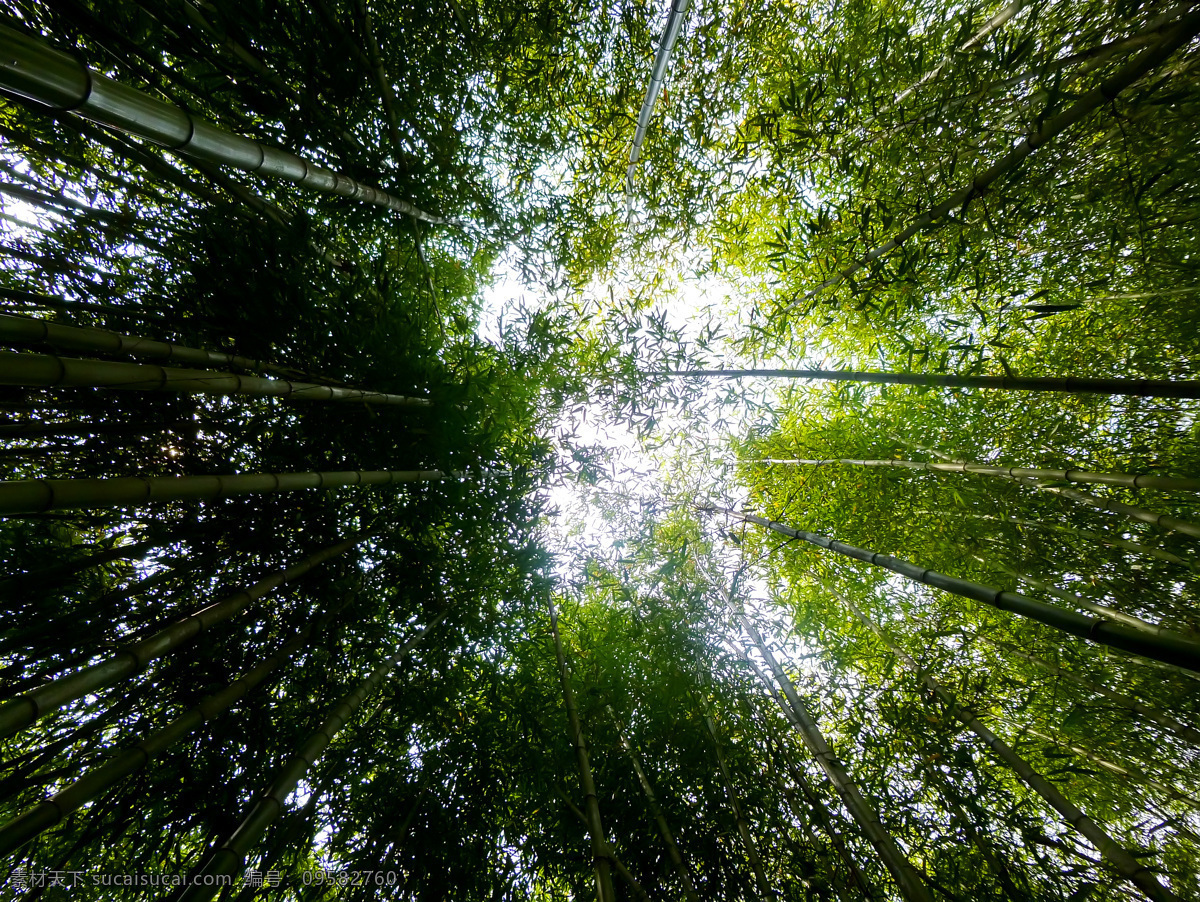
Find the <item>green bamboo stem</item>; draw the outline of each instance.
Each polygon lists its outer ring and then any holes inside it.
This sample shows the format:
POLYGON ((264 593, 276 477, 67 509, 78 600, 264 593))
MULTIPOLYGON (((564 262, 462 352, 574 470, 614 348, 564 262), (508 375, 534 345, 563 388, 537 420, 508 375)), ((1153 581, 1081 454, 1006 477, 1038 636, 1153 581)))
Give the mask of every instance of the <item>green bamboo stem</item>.
POLYGON ((139 559, 147 552, 160 545, 158 541, 143 541, 114 547, 71 562, 59 563, 53 566, 13 576, 0 582, 0 598, 9 599, 35 589, 52 587, 60 584, 73 575, 88 569, 118 560, 139 559))
POLYGON ((1138 716, 1159 726, 1200 748, 1200 731, 1163 712, 1154 709, 1132 698, 1041 658, 1027 653, 1011 645, 981 634, 978 638, 1010 654, 1034 664, 1056 677, 1075 684, 1089 692, 1103 697, 1138 716))
POLYGON ((387 485, 418 481, 430 481, 445 478, 441 470, 423 471, 352 471, 225 475, 221 476, 137 477, 26 480, 0 482, 0 515, 43 512, 54 510, 131 506, 175 500, 209 500, 234 495, 264 492, 331 488, 353 485, 387 485))
POLYGON ((122 779, 140 770, 182 738, 190 734, 228 709, 261 683, 303 646, 316 625, 322 625, 326 618, 319 624, 307 623, 296 636, 250 671, 224 689, 209 696, 165 727, 126 749, 37 805, 0 827, 0 857, 8 854, 60 822, 71 813, 95 798, 122 779))
POLYGON ((1142 474, 1107 473, 1078 470, 1057 470, 991 466, 962 462, 923 462, 899 459, 785 459, 765 458, 751 463, 787 465, 820 466, 838 464, 865 467, 890 467, 916 470, 1007 477, 1013 479, 1027 478, 1093 484, 1113 485, 1139 489, 1146 488, 1168 491, 1200 491, 1200 479, 1187 477, 1171 477, 1142 474))
POLYGON ((834 287, 918 234, 942 221, 953 211, 964 207, 973 199, 986 191, 997 181, 1013 172, 1036 150, 1070 127, 1112 101, 1122 92, 1169 59, 1176 51, 1187 44, 1200 28, 1200 11, 1186 15, 1157 42, 1107 79, 1078 98, 1075 103, 1061 113, 1043 120, 1012 150, 991 166, 974 176, 970 183, 919 216, 886 242, 873 248, 853 263, 818 285, 789 305, 787 310, 813 298, 827 288, 834 287))
POLYGON ((710 735, 726 791, 728 801, 735 818, 736 827, 744 847, 758 886, 759 894, 762 899, 773 899, 777 898, 767 879, 761 857, 749 829, 749 825, 739 801, 720 742, 715 725, 710 715, 705 713, 704 720, 710 735))
MULTIPOLYGON (((983 27, 955 51, 962 54, 981 42, 1025 8, 1032 0, 1013 0, 985 23, 983 27)), ((945 60, 924 75, 914 84, 899 94, 883 112, 884 114, 897 106, 944 70, 953 61, 953 56, 948 56, 945 60)))
POLYGON ((143 436, 156 434, 160 432, 173 432, 194 435, 199 425, 196 421, 187 419, 154 423, 143 422, 135 423, 97 423, 81 425, 76 421, 72 423, 55 423, 33 422, 0 424, 0 440, 47 438, 67 438, 109 435, 122 435, 143 436))
POLYGON ((78 327, 27 317, 0 314, 0 341, 16 344, 47 344, 59 349, 75 351, 87 351, 149 359, 188 366, 213 367, 229 367, 254 372, 272 372, 288 376, 302 375, 296 370, 265 361, 233 354, 197 349, 166 342, 89 327, 78 327))
POLYGON ((71 702, 132 676, 144 669, 154 660, 172 652, 205 631, 232 618, 258 599, 279 587, 309 572, 321 564, 347 551, 368 538, 370 534, 360 534, 323 549, 285 570, 274 573, 251 586, 173 624, 144 639, 125 646, 104 661, 47 683, 0 706, 0 738, 10 735, 30 725, 43 716, 71 702))
POLYGON ((669 16, 658 45, 645 98, 639 114, 631 147, 627 169, 626 188, 627 205, 632 201, 634 172, 641 155, 642 145, 648 130, 653 110, 665 79, 671 56, 685 17, 690 0, 672 0, 669 16))
POLYGON ((1094 542, 1120 548, 1170 563, 1196 569, 1196 564, 1168 551, 1123 539, 1076 528, 1062 523, 1050 523, 1006 516, 965 513, 957 511, 933 511, 923 510, 916 513, 929 513, 946 517, 954 517, 1010 523, 1020 526, 1038 529, 1061 531, 1094 542))
POLYGON ((404 150, 402 137, 400 132, 394 92, 386 71, 374 33, 373 19, 365 0, 355 0, 358 14, 361 21, 367 60, 370 71, 379 93, 384 112, 385 123, 399 162, 404 150))
POLYGON ((1139 507, 1114 500, 1102 498, 1076 489, 1054 486, 1043 485, 1031 480, 1013 477, 1020 484, 1067 498, 1094 508, 1120 514, 1135 520, 1146 523, 1167 531, 1176 531, 1193 538, 1200 538, 1200 526, 1191 522, 1161 514, 1139 507))
POLYGON ((1011 868, 1005 863, 996 847, 990 840, 987 835, 979 830, 965 809, 963 798, 954 787, 952 781, 937 767, 932 764, 925 764, 922 768, 938 786, 942 796, 950 805, 952 822, 957 822, 979 852, 990 870, 999 881, 1008 897, 1013 900, 1033 901, 1028 891, 1017 888, 1010 873, 1011 868))
POLYGON ((996 717, 1020 732, 1032 736, 1057 747, 1068 751, 1096 765, 1114 776, 1139 783, 1176 801, 1184 803, 1193 811, 1200 807, 1200 799, 1171 784, 1165 783, 1152 777, 1133 766, 1120 764, 1104 758, 1084 748, 1062 740, 1056 739, 1029 726, 1022 725, 1008 718, 998 716, 996 717))
POLYGON ((1026 583, 1071 605, 1081 607, 1105 619, 1121 623, 1152 635, 1178 639, 1184 641, 1194 641, 1193 637, 1104 605, 1096 603, 1082 596, 1063 591, 1045 580, 1013 569, 1000 560, 987 560, 977 555, 970 556, 982 565, 997 569, 1014 579, 1026 583))
POLYGON ((558 629, 558 616, 552 597, 549 601, 550 624, 555 646, 556 659, 564 702, 567 711, 571 741, 575 751, 585 798, 586 819, 593 858, 598 902, 616 902, 615 890, 612 882, 608 843, 604 834, 587 746, 584 738, 574 695, 569 682, 567 666, 558 629))
POLYGON ((1089 617, 1046 604, 1016 593, 946 575, 891 556, 877 553, 752 515, 717 507, 708 507, 700 509, 724 514, 744 522, 758 524, 779 533, 863 562, 884 568, 920 583, 1032 619, 1088 641, 1139 654, 1200 673, 1200 643, 1172 636, 1154 635, 1102 618, 1089 617))
MULTIPOLYGON (((861 894, 859 898, 868 902, 880 898, 880 894, 871 884, 852 855, 843 838, 834 825, 833 819, 822 800, 817 794, 802 771, 790 760, 781 741, 769 734, 768 741, 773 744, 777 755, 783 762, 792 780, 800 790, 818 824, 828 837, 838 855, 842 860, 861 894)), ((785 710, 784 701, 769 680, 765 683, 780 710, 785 710)), ((795 810, 789 790, 780 777, 781 787, 795 810)))
POLYGON ((165 367, 153 364, 66 358, 55 355, 0 351, 0 384, 36 387, 83 387, 128 390, 181 392, 221 395, 241 395, 311 401, 356 401, 387 406, 428 407, 432 402, 427 399, 303 382, 206 370, 165 367))
POLYGON ((961 706, 952 694, 920 667, 912 657, 895 645, 872 619, 866 616, 849 600, 839 595, 843 603, 900 660, 917 675, 923 685, 935 694, 953 715, 973 732, 1035 792, 1062 816, 1065 822, 1091 843, 1117 872, 1155 902, 1184 902, 1181 898, 1160 883, 1149 868, 1140 863, 1079 808, 1072 803, 1051 783, 1038 773, 1006 743, 985 727, 972 713, 961 706))
POLYGON ((0 87, 20 97, 58 111, 64 111, 163 145, 175 152, 254 173, 285 179, 314 190, 333 193, 379 206, 436 225, 445 221, 385 192, 319 166, 299 156, 228 132, 179 108, 111 80, 35 38, 0 25, 0 87))
POLYGON ((640 784, 670 859, 683 885, 685 898, 690 902, 699 902, 690 874, 652 786, 645 773, 636 750, 626 737, 612 708, 608 706, 607 710, 612 720, 622 747, 630 761, 640 784))
MULTIPOLYGON (((638 881, 633 876, 610 844, 607 845, 607 855, 614 869, 630 888, 634 895, 642 902, 650 902, 650 898, 638 881)), ((587 817, 570 798, 564 789, 560 786, 556 786, 560 796, 567 807, 581 822, 586 828, 590 825, 587 817)))
POLYGON ((954 387, 1005 390, 1074 393, 1092 393, 1152 397, 1200 398, 1200 381, 1071 377, 968 376, 910 373, 892 373, 815 369, 697 369, 650 371, 643 374, 648 377, 659 376, 721 378, 776 378, 856 382, 861 383, 911 385, 929 387, 954 387))
POLYGON ((749 656, 744 658, 770 691, 786 717, 796 729, 809 752, 818 763, 846 808, 876 851, 907 902, 932 902, 932 897, 920 875, 902 852, 880 819, 872 804, 863 796, 857 785, 829 745, 807 706, 799 696, 790 678, 779 664, 757 629, 744 614, 738 614, 741 624, 767 663, 775 679, 774 684, 749 656), (775 685, 782 689, 786 702, 775 692, 775 685))
POLYGON ((355 689, 345 695, 330 711, 320 726, 284 765, 269 788, 252 806, 237 828, 222 842, 195 872, 179 898, 179 902, 200 902, 211 899, 219 887, 202 881, 214 875, 231 875, 237 873, 248 854, 283 810, 287 799, 310 768, 321 756, 333 739, 354 715, 394 666, 425 638, 447 615, 443 612, 368 675, 355 689))

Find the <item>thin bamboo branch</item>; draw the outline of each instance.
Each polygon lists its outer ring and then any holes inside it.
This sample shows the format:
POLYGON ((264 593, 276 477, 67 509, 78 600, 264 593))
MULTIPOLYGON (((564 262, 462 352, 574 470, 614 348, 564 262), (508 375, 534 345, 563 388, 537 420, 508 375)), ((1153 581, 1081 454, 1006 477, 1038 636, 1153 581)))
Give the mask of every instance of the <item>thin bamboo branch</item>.
POLYGON ((640 757, 625 735, 612 708, 608 706, 607 710, 614 724, 623 750, 629 758, 642 789, 671 861, 677 872, 683 885, 685 898, 691 902, 699 902, 691 877, 669 825, 666 820, 653 788, 646 775, 640 761, 640 757))
POLYGON ((715 725, 710 715, 705 713, 703 717, 712 740, 713 746, 725 787, 728 801, 735 818, 736 827, 744 847, 758 886, 760 897, 764 899, 773 899, 778 896, 772 889, 767 879, 761 857, 749 829, 749 825, 739 801, 717 733, 715 725))
POLYGON ((556 659, 564 702, 568 715, 570 735, 575 751, 585 798, 586 819, 593 858, 598 902, 617 902, 610 871, 609 845, 604 834, 587 746, 584 738, 574 695, 569 682, 567 666, 558 629, 558 615, 552 598, 549 599, 550 625, 555 647, 556 659))
POLYGON ((1071 377, 973 376, 807 369, 697 369, 689 370, 644 371, 644 377, 749 378, 777 378, 883 384, 895 384, 950 388, 954 387, 1022 391, 1077 393, 1091 393, 1153 397, 1200 398, 1200 381, 1071 377))
POLYGON ((309 769, 321 756, 332 740, 354 715, 394 666, 425 638, 427 634, 443 620, 447 612, 443 612, 370 673, 355 689, 345 695, 331 710, 320 726, 280 770, 269 789, 254 803, 239 825, 208 857, 204 864, 197 868, 179 898, 179 902, 199 902, 210 899, 218 888, 217 882, 207 879, 216 875, 230 875, 237 872, 248 854, 283 810, 286 800, 309 769))
POLYGON ((72 812, 95 798, 122 779, 140 770, 178 741, 221 714, 261 683, 303 646, 314 629, 322 627, 329 620, 327 616, 304 626, 297 635, 243 676, 222 690, 207 697, 165 727, 126 749, 12 820, 0 827, 0 856, 4 856, 59 823, 72 812))
POLYGON ((1099 85, 1085 93, 1070 107, 1057 115, 1043 120, 1012 150, 991 166, 973 177, 970 183, 919 216, 888 241, 870 250, 860 258, 788 305, 787 310, 816 296, 827 288, 834 287, 921 232, 939 223, 955 209, 964 207, 974 198, 985 192, 998 180, 1014 171, 1034 152, 1071 126, 1115 99, 1122 92, 1169 59, 1177 50, 1187 44, 1200 29, 1200 11, 1185 16, 1156 43, 1099 85))
POLYGON ((897 459, 766 459, 748 461, 754 463, 814 466, 837 464, 865 467, 891 467, 917 470, 1006 477, 1014 479, 1026 478, 1121 486, 1132 488, 1148 488, 1166 491, 1200 491, 1200 478, 1171 477, 1142 474, 1107 473, 1078 470, 1057 470, 991 466, 961 462, 925 462, 897 459))
POLYGON ((1103 697, 1138 716, 1159 726, 1200 748, 1200 730, 1183 723, 1165 712, 1158 711, 1130 697, 1039 657, 1025 652, 1008 643, 1001 642, 986 635, 979 635, 980 639, 1003 650, 1007 653, 1032 663, 1056 677, 1075 684, 1089 692, 1103 697))

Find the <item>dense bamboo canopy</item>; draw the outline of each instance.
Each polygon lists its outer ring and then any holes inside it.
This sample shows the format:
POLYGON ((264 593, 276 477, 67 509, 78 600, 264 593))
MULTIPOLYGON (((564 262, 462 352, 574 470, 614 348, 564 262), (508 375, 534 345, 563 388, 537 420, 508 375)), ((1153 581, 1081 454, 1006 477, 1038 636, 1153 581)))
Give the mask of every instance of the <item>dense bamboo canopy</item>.
POLYGON ((592 4, 490 0, 0 0, 0 876, 3 898, 460 902, 726 900, 730 902, 1177 902, 1200 897, 1200 135, 1200 15, 1191 3, 902 0, 604 0, 592 4))

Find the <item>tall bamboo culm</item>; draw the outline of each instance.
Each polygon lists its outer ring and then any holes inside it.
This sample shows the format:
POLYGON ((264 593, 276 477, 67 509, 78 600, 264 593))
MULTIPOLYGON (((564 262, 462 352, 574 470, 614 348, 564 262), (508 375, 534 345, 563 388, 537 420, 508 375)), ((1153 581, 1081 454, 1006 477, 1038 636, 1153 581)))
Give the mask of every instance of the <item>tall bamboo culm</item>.
POLYGON ((585 798, 585 811, 593 859, 598 902, 617 902, 611 874, 612 866, 608 856, 608 844, 603 831, 598 802, 589 756, 573 692, 570 685, 567 666, 558 629, 558 615, 552 597, 549 602, 550 622, 564 703, 567 710, 571 741, 575 751, 585 798))
POLYGON ((1060 814, 1066 823, 1089 841, 1115 870, 1155 902, 1184 902, 1181 898, 1160 883, 1149 868, 1141 864, 1080 809, 1072 803, 1052 784, 1036 771, 1007 744, 984 726, 972 713, 961 706, 956 699, 906 653, 895 645, 876 624, 847 599, 839 595, 842 602, 891 652, 916 674, 924 686, 936 695, 953 715, 973 732, 1035 792, 1060 814))
POLYGON ((1200 643, 1173 635, 1154 635, 1100 618, 1087 616, 1053 606, 1016 593, 946 575, 897 558, 860 548, 757 516, 718 507, 700 508, 749 523, 753 523, 847 557, 887 569, 920 583, 1032 619, 1080 638, 1188 669, 1200 674, 1200 643))
POLYGON ((13 734, 62 706, 138 673, 154 660, 175 650, 204 631, 235 616, 256 600, 277 588, 307 573, 323 563, 349 550, 367 538, 370 534, 360 534, 323 549, 285 570, 275 573, 252 586, 175 623, 142 640, 126 646, 103 662, 51 681, 0 706, 0 738, 13 734))
POLYGON ((379 206, 429 223, 440 224, 445 221, 387 193, 322 167, 295 154, 230 133, 175 106, 111 80, 38 39, 0 25, 0 87, 16 95, 56 111, 67 112, 160 144, 169 150, 253 173, 284 179, 316 191, 333 193, 379 206))
POLYGON ((321 756, 330 743, 395 665, 423 640, 447 615, 443 612, 370 673, 368 677, 336 704, 319 727, 281 769, 271 786, 252 806, 237 828, 218 846, 192 875, 193 879, 178 897, 179 902, 207 902, 221 887, 214 882, 204 882, 216 875, 232 875, 237 873, 266 830, 280 815, 287 799, 310 768, 321 756))

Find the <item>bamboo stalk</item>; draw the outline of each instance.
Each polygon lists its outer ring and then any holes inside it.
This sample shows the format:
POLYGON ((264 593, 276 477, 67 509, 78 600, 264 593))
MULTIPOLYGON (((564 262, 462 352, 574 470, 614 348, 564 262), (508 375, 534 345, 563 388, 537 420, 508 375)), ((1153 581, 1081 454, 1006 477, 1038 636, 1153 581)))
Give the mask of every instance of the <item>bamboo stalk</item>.
POLYGON ((251 586, 172 624, 144 639, 125 646, 104 661, 52 681, 0 705, 0 739, 33 724, 37 720, 71 702, 132 676, 144 669, 154 660, 172 652, 205 631, 234 617, 252 603, 275 589, 304 575, 323 563, 347 551, 368 538, 370 534, 359 534, 323 549, 285 570, 276 572, 251 586))
POLYGON ((1090 617, 1043 603, 1016 593, 946 575, 891 556, 877 553, 752 515, 716 507, 700 509, 724 514, 748 523, 755 523, 777 532, 854 559, 884 568, 918 582, 1034 620, 1089 641, 1142 655, 1200 673, 1200 643, 1174 636, 1153 635, 1101 618, 1090 617))
POLYGON ((550 622, 564 703, 567 710, 571 740, 574 747, 585 797, 586 818, 592 851, 598 902, 617 902, 610 871, 611 863, 608 854, 608 844, 604 834, 589 757, 573 692, 570 685, 567 666, 558 629, 558 615, 552 597, 549 601, 550 622))
POLYGON ((206 862, 194 871, 191 879, 179 897, 179 902, 198 902, 212 898, 218 888, 218 884, 205 881, 213 875, 234 875, 242 865, 247 855, 283 810, 286 800, 309 769, 321 756, 330 743, 395 665, 425 638, 447 615, 443 612, 368 675, 355 689, 345 695, 330 711, 320 726, 284 765, 267 791, 254 803, 239 825, 209 856, 206 862))
POLYGON ((1070 752, 1096 765, 1107 772, 1115 776, 1140 783, 1151 789, 1161 793, 1174 800, 1186 804, 1192 811, 1200 807, 1200 800, 1175 786, 1158 780, 1132 766, 1119 764, 1104 758, 1084 748, 1062 740, 1056 739, 1029 726, 1024 726, 1004 717, 997 717, 1015 729, 1070 752))
MULTIPOLYGON (((354 401, 391 406, 428 407, 432 402, 428 399, 280 379, 273 379, 208 370, 177 368, 148 364, 59 357, 55 355, 0 351, 0 384, 36 387, 85 387, 124 390, 187 392, 203 394, 278 397, 287 400, 332 401, 354 401)), ((156 342, 149 342, 152 352, 174 347, 156 342)), ((185 348, 183 352, 193 351, 192 355, 209 353, 185 348)), ((29 333, 42 329, 30 327, 29 333)))
POLYGON ((645 99, 640 110, 627 168, 626 192, 628 205, 633 192, 633 178, 636 165, 640 158, 642 145, 649 126, 651 116, 666 75, 666 71, 689 5, 689 0, 673 0, 667 23, 660 38, 645 99))
POLYGON ((430 481, 445 478, 440 470, 422 471, 350 471, 192 476, 135 477, 27 480, 0 482, 0 515, 43 512, 53 510, 130 506, 176 500, 210 500, 235 495, 265 492, 331 488, 353 485, 387 485, 418 481, 430 481))
POLYGON ((308 622, 296 636, 250 671, 220 691, 208 696, 165 727, 126 749, 12 820, 0 827, 0 856, 6 855, 60 822, 71 813, 95 798, 122 779, 140 770, 178 741, 228 709, 266 679, 301 647, 315 628, 323 625, 329 618, 324 616, 316 623, 308 622))
POLYGON ((752 461, 752 463, 816 466, 839 464, 866 467, 890 467, 937 472, 946 472, 1005 477, 1015 479, 1026 478, 1121 486, 1132 488, 1147 488, 1168 491, 1200 491, 1200 479, 1187 477, 1170 477, 1141 474, 1107 473, 1078 470, 1057 470, 991 466, 962 462, 923 462, 899 459, 766 459, 752 461))
POLYGON ((767 879, 757 847, 749 830, 749 826, 738 799, 714 723, 710 715, 705 713, 703 717, 711 738, 726 791, 728 801, 735 818, 736 827, 746 852, 762 899, 773 899, 777 897, 767 879))
MULTIPOLYGON (((843 838, 834 825, 833 819, 822 800, 817 794, 802 771, 790 760, 781 741, 769 733, 767 739, 774 747, 793 781, 800 790, 818 823, 827 836, 861 894, 860 899, 870 902, 880 897, 878 892, 871 884, 852 855, 843 838)), ((785 706, 776 689, 767 681, 767 687, 776 703, 786 713, 785 706)), ((783 782, 782 777, 777 777, 781 787, 791 803, 791 794, 783 782)))
POLYGON ((647 371, 644 376, 735 378, 779 378, 885 384, 898 384, 931 387, 955 387, 1006 390, 1075 393, 1091 393, 1153 397, 1200 398, 1200 381, 1066 377, 971 376, 910 373, 892 373, 815 369, 698 369, 682 370, 647 371))
POLYGON ((228 353, 203 350, 97 328, 72 326, 29 317, 0 314, 0 340, 16 344, 48 344, 58 348, 75 351, 92 351, 116 355, 147 358, 174 364, 209 367, 229 367, 255 372, 262 371, 278 373, 287 376, 302 375, 299 371, 263 360, 228 353))
POLYGON ((317 191, 333 193, 379 206, 432 224, 444 224, 443 220, 385 192, 315 164, 299 156, 228 132, 179 108, 111 80, 42 41, 0 25, 0 87, 20 97, 58 111, 67 112, 155 142, 175 152, 259 174, 285 179, 317 191))
POLYGON ((1178 638, 1189 642, 1193 637, 1104 605, 1098 604, 1082 596, 1063 591, 1047 581, 1011 568, 999 560, 986 560, 980 556, 972 554, 972 558, 984 566, 994 567, 1014 579, 1028 584, 1068 603, 1088 610, 1102 618, 1114 621, 1151 634, 1178 638))
POLYGON ((759 632, 744 614, 738 614, 742 625, 770 668, 786 699, 781 699, 769 679, 747 655, 745 659, 771 692, 787 718, 796 729, 809 752, 817 761, 844 805, 876 851, 907 902, 932 902, 932 897, 920 875, 902 852, 870 803, 863 795, 824 737, 807 706, 799 696, 789 677, 780 666, 759 632))
POLYGON ((962 707, 954 697, 926 672, 906 653, 891 642, 882 629, 847 599, 839 595, 842 601, 870 631, 916 674, 922 683, 940 699, 954 716, 970 729, 1034 791, 1062 816, 1066 823, 1087 839, 1116 871, 1156 902, 1184 902, 1181 898, 1161 884, 1149 868, 1141 864, 1080 809, 1072 803, 1052 784, 1036 771, 1008 745, 984 726, 973 714, 962 707))
POLYGON ((1174 52, 1188 43, 1200 28, 1200 11, 1185 16, 1156 43, 1099 85, 1085 93, 1071 106, 1057 115, 1043 120, 1012 150, 991 166, 974 176, 970 183, 919 216, 888 241, 875 247, 853 263, 809 291, 786 308, 790 309, 851 277, 874 261, 900 246, 909 239, 936 224, 957 208, 962 208, 1000 179, 1014 171, 1036 150, 1076 123, 1108 103, 1151 71, 1166 62, 1174 52))
POLYGON ((16 575, 0 582, 0 598, 10 599, 31 589, 51 587, 59 584, 76 574, 88 569, 118 560, 139 559, 146 553, 163 543, 150 540, 137 543, 122 545, 89 555, 79 560, 68 562, 61 562, 53 566, 16 575))
POLYGON ((1161 727, 1200 748, 1200 731, 1163 712, 1157 711, 1131 697, 1115 691, 1103 685, 1083 677, 1058 665, 1022 651, 1008 643, 1004 643, 981 634, 980 639, 1015 656, 1032 663, 1058 678, 1064 679, 1096 695, 1101 696, 1146 720, 1157 724, 1161 727))
POLYGON ((646 775, 640 761, 640 757, 625 735, 612 708, 608 705, 607 709, 615 727, 622 747, 630 761, 640 784, 671 861, 679 876, 684 888, 684 895, 688 902, 699 902, 694 885, 673 834, 663 812, 653 788, 646 775))
MULTIPOLYGON (((642 902, 650 902, 650 898, 637 880, 633 876, 610 844, 607 845, 607 855, 617 873, 627 884, 636 897, 642 902)), ((565 804, 574 815, 588 828, 589 822, 587 817, 570 798, 562 787, 556 785, 560 796, 565 804)))

